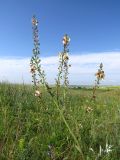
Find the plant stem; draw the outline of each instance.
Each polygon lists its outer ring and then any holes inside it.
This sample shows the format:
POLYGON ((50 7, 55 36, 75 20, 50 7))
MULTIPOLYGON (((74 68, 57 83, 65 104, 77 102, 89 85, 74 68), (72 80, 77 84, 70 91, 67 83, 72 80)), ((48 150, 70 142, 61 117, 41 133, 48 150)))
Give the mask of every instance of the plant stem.
POLYGON ((76 147, 79 152, 80 152, 82 160, 84 160, 84 156, 78 141, 75 135, 71 129, 64 116, 62 111, 57 103, 52 96, 52 99, 58 110, 60 114, 60 115, 64 122, 69 131, 69 132, 71 135, 73 139, 77 146, 76 147))

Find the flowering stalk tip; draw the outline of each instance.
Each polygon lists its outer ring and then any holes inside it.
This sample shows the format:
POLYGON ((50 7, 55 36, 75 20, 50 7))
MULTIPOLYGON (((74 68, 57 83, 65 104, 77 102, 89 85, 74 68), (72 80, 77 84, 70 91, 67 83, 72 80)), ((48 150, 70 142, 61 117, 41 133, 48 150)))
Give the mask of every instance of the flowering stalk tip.
POLYGON ((93 88, 93 94, 92 99, 94 99, 95 101, 96 95, 96 90, 99 86, 100 85, 100 81, 104 79, 105 78, 105 74, 103 68, 103 63, 100 63, 99 68, 97 72, 98 73, 95 73, 96 78, 94 87, 93 88))

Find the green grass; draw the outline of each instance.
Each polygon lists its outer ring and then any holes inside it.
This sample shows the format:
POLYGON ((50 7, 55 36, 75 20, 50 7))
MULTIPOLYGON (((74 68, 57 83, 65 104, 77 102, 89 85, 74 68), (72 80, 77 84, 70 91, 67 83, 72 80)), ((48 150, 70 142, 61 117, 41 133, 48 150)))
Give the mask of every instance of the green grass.
MULTIPOLYGON (((73 138, 70 133, 51 98, 47 92, 43 90, 43 94, 41 100, 34 96, 34 92, 32 86, 26 85, 22 85, 8 84, 2 83, 4 84, 0 84, 0 160, 81 160, 83 159, 78 151, 75 143, 73 138)), ((105 87, 97 91, 97 98, 95 102, 91 101, 92 93, 92 89, 70 89, 70 93, 67 98, 66 104, 65 108, 61 103, 60 107, 67 122, 70 128, 74 134, 78 141, 84 156, 84 160, 120 160, 120 87, 105 87), (112 145, 111 152, 106 153, 106 145, 112 145), (102 151, 100 156, 100 146, 102 147, 102 151), (88 111, 88 107, 92 109, 92 111, 88 111)))

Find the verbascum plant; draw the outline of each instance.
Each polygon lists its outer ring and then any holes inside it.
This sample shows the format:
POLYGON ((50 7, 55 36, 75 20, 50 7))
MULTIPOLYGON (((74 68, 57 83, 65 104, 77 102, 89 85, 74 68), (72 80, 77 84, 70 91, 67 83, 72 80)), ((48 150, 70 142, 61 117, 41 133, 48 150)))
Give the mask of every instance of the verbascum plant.
POLYGON ((96 91, 98 87, 99 89, 100 81, 103 80, 105 78, 105 74, 103 69, 103 65, 101 62, 98 70, 96 74, 95 73, 96 78, 94 87, 93 88, 93 92, 92 99, 95 100, 96 98, 96 91))
MULTIPOLYGON (((60 105, 56 99, 55 100, 55 95, 53 94, 52 89, 46 81, 45 74, 44 70, 42 70, 41 65, 41 59, 39 57, 40 53, 39 48, 40 43, 39 45, 38 28, 38 22, 35 16, 33 16, 32 21, 33 34, 34 44, 33 55, 31 59, 30 64, 32 76, 33 81, 35 89, 35 96, 40 97, 41 97, 41 93, 39 89, 39 86, 42 84, 44 86, 51 97, 51 100, 54 104, 60 115, 60 116, 62 119, 70 134, 74 141, 76 149, 78 150, 80 154, 81 160, 84 160, 84 156, 82 152, 81 147, 78 140, 75 135, 74 133, 67 122, 62 109, 61 109, 60 105)), ((70 40, 70 39, 66 34, 63 38, 63 46, 64 48, 62 53, 61 54, 62 58, 60 62, 60 69, 59 71, 57 83, 60 85, 60 81, 62 73, 63 71, 64 79, 64 83, 63 81, 64 87, 66 87, 67 88, 69 83, 68 78, 68 59, 69 61, 68 53, 69 51, 67 47, 68 47, 70 40)), ((65 89, 64 91, 64 97, 65 95, 65 89)))
POLYGON ((64 86, 67 88, 69 84, 68 75, 69 74, 68 70, 69 66, 68 62, 69 58, 69 51, 68 46, 70 42, 70 39, 67 34, 63 37, 63 57, 62 55, 63 59, 63 64, 64 78, 64 86))
POLYGON ((59 62, 58 73, 58 77, 56 81, 57 95, 57 100, 58 100, 60 95, 59 94, 60 90, 60 86, 64 85, 63 86, 64 90, 64 100, 65 102, 66 93, 68 88, 69 82, 68 76, 69 72, 68 69, 69 71, 69 67, 72 66, 68 64, 69 58, 69 51, 68 47, 70 42, 70 39, 67 34, 65 34, 62 40, 63 46, 63 51, 59 53, 59 62), (63 84, 62 82, 63 80, 63 84))
POLYGON ((30 69, 32 76, 32 80, 33 78, 32 82, 34 83, 35 91, 35 96, 40 97, 42 94, 39 88, 41 86, 39 85, 43 85, 44 87, 46 79, 45 78, 45 73, 43 69, 42 71, 41 64, 41 59, 39 58, 40 52, 40 47, 38 31, 38 21, 35 16, 33 16, 32 21, 33 36, 34 42, 33 55, 30 62, 30 69))

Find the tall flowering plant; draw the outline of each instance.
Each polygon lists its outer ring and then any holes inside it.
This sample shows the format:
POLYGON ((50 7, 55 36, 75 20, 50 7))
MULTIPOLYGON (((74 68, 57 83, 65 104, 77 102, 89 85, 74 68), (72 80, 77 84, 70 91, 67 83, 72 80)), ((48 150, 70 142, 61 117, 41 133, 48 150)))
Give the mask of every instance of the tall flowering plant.
POLYGON ((96 89, 99 88, 100 82, 100 81, 104 79, 105 75, 103 68, 103 64, 101 62, 98 70, 96 74, 95 73, 96 78, 94 87, 93 88, 93 94, 92 99, 94 99, 95 101, 96 95, 96 89))
POLYGON ((65 34, 62 40, 63 46, 63 50, 60 54, 59 52, 59 62, 58 73, 58 77, 56 81, 57 85, 57 101, 59 96, 59 89, 61 84, 62 86, 61 81, 62 79, 63 81, 64 93, 64 97, 65 99, 66 89, 67 89, 69 84, 68 75, 69 74, 68 69, 70 66, 68 63, 69 59, 69 51, 68 47, 70 42, 70 39, 67 34, 65 34))
MULTIPOLYGON (((83 156, 83 154, 78 140, 73 132, 70 127, 64 116, 63 111, 59 105, 58 101, 56 101, 55 96, 51 89, 46 81, 44 70, 42 70, 41 65, 41 61, 39 57, 40 54, 39 47, 40 46, 38 34, 38 22, 35 16, 33 16, 32 21, 33 34, 34 44, 33 55, 30 62, 30 65, 32 76, 33 81, 35 89, 35 96, 40 97, 41 97, 41 93, 39 89, 40 84, 44 85, 47 91, 52 98, 53 99, 51 99, 59 112, 62 119, 74 141, 76 146, 76 148, 80 153, 82 158, 83 156)), ((63 38, 63 46, 64 48, 62 53, 61 54, 60 62, 59 71, 58 77, 57 84, 60 84, 60 80, 62 75, 63 70, 64 72, 64 86, 67 87, 69 83, 68 78, 68 59, 69 61, 68 53, 69 51, 67 47, 68 47, 70 40, 70 39, 66 34, 63 38)))
POLYGON ((67 87, 68 87, 69 84, 68 75, 69 74, 68 69, 70 66, 68 63, 69 59, 69 51, 68 47, 70 42, 70 39, 67 34, 65 35, 64 35, 63 39, 62 43, 63 41, 63 45, 62 60, 63 65, 64 79, 64 86, 67 87))
POLYGON ((34 15, 32 18, 32 24, 33 34, 34 46, 33 51, 33 55, 30 62, 30 69, 32 76, 32 82, 34 83, 35 91, 35 96, 40 96, 41 94, 41 92, 39 90, 39 86, 41 85, 45 85, 45 74, 43 69, 42 71, 41 64, 41 59, 39 58, 40 52, 40 47, 38 31, 38 21, 34 15))

